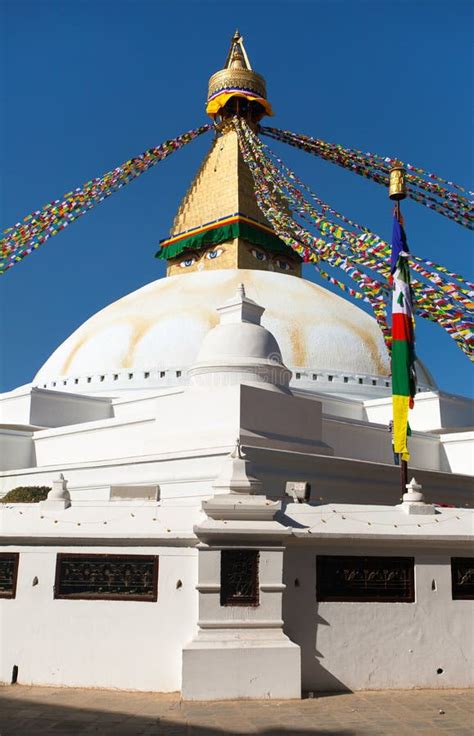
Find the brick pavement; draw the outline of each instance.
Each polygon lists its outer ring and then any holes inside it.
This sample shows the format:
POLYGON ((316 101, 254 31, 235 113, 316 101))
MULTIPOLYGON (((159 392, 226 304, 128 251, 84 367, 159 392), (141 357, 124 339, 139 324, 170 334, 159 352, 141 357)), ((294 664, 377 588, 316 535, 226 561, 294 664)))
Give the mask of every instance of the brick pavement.
POLYGON ((380 691, 318 696, 300 701, 242 701, 183 703, 177 694, 162 694, 64 688, 32 687, 16 685, 0 687, 0 736, 74 736, 78 735, 117 736, 233 736, 244 734, 258 734, 262 736, 370 736, 374 735, 393 736, 418 735, 472 736, 474 732, 474 699, 472 691, 458 690, 418 691, 380 691))

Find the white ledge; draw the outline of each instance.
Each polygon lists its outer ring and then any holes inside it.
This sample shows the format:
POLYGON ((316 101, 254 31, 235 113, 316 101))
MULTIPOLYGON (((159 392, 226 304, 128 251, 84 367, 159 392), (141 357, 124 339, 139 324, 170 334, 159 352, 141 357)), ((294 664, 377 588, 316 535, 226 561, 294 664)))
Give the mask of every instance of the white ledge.
POLYGON ((284 622, 281 620, 252 620, 223 620, 219 621, 215 620, 203 621, 198 621, 198 625, 200 629, 275 629, 282 628, 284 622))

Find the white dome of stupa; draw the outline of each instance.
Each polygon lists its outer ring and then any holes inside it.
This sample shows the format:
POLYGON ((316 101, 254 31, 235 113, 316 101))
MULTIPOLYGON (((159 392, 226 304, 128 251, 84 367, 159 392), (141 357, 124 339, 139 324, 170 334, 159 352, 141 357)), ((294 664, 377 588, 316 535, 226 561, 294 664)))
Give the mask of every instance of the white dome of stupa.
MULTIPOLYGON (((368 376, 382 385, 386 384, 390 369, 389 359, 380 329, 373 318, 352 303, 307 280, 288 275, 258 270, 225 269, 191 273, 157 280, 127 295, 92 316, 57 348, 36 375, 33 382, 35 386, 82 392, 114 393, 123 389, 164 387, 187 380, 186 372, 196 361, 205 336, 219 321, 217 308, 234 295, 240 283, 244 284, 246 295, 263 307, 262 325, 273 335, 285 365, 297 376, 301 373, 310 377, 339 376, 360 382, 368 376)), ((273 342, 265 345, 264 351, 276 349, 273 342)))

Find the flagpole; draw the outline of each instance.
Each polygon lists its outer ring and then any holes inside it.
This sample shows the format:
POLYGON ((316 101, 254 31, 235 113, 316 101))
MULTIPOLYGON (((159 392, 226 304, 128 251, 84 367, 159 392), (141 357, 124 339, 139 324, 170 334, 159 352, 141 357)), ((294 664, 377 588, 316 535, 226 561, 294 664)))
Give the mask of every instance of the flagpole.
MULTIPOLYGON (((401 215, 400 200, 406 197, 405 178, 405 171, 400 167, 395 167, 391 172, 389 183, 389 196, 392 201, 395 201, 395 215, 398 222, 401 222, 401 215)), ((401 492, 402 496, 406 491, 406 487, 408 483, 408 462, 400 457, 400 472, 401 492)))
MULTIPOLYGON (((401 488, 402 496, 406 491, 406 487, 408 483, 408 461, 401 459, 400 462, 400 472, 401 488)), ((395 210, 396 216, 399 222, 401 221, 401 213, 400 200, 398 199, 395 204, 395 210)))

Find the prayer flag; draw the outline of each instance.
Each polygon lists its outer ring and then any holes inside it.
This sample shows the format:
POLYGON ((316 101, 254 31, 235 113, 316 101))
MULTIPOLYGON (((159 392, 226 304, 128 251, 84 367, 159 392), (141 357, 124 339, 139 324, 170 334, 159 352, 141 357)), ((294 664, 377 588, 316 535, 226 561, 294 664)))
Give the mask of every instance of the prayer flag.
POLYGON ((416 390, 413 311, 408 260, 409 251, 405 233, 401 219, 395 214, 393 228, 391 266, 393 285, 392 308, 392 393, 393 415, 393 436, 394 452, 400 454, 402 460, 408 461, 410 457, 407 446, 408 422, 408 410, 413 407, 413 402, 416 390))

